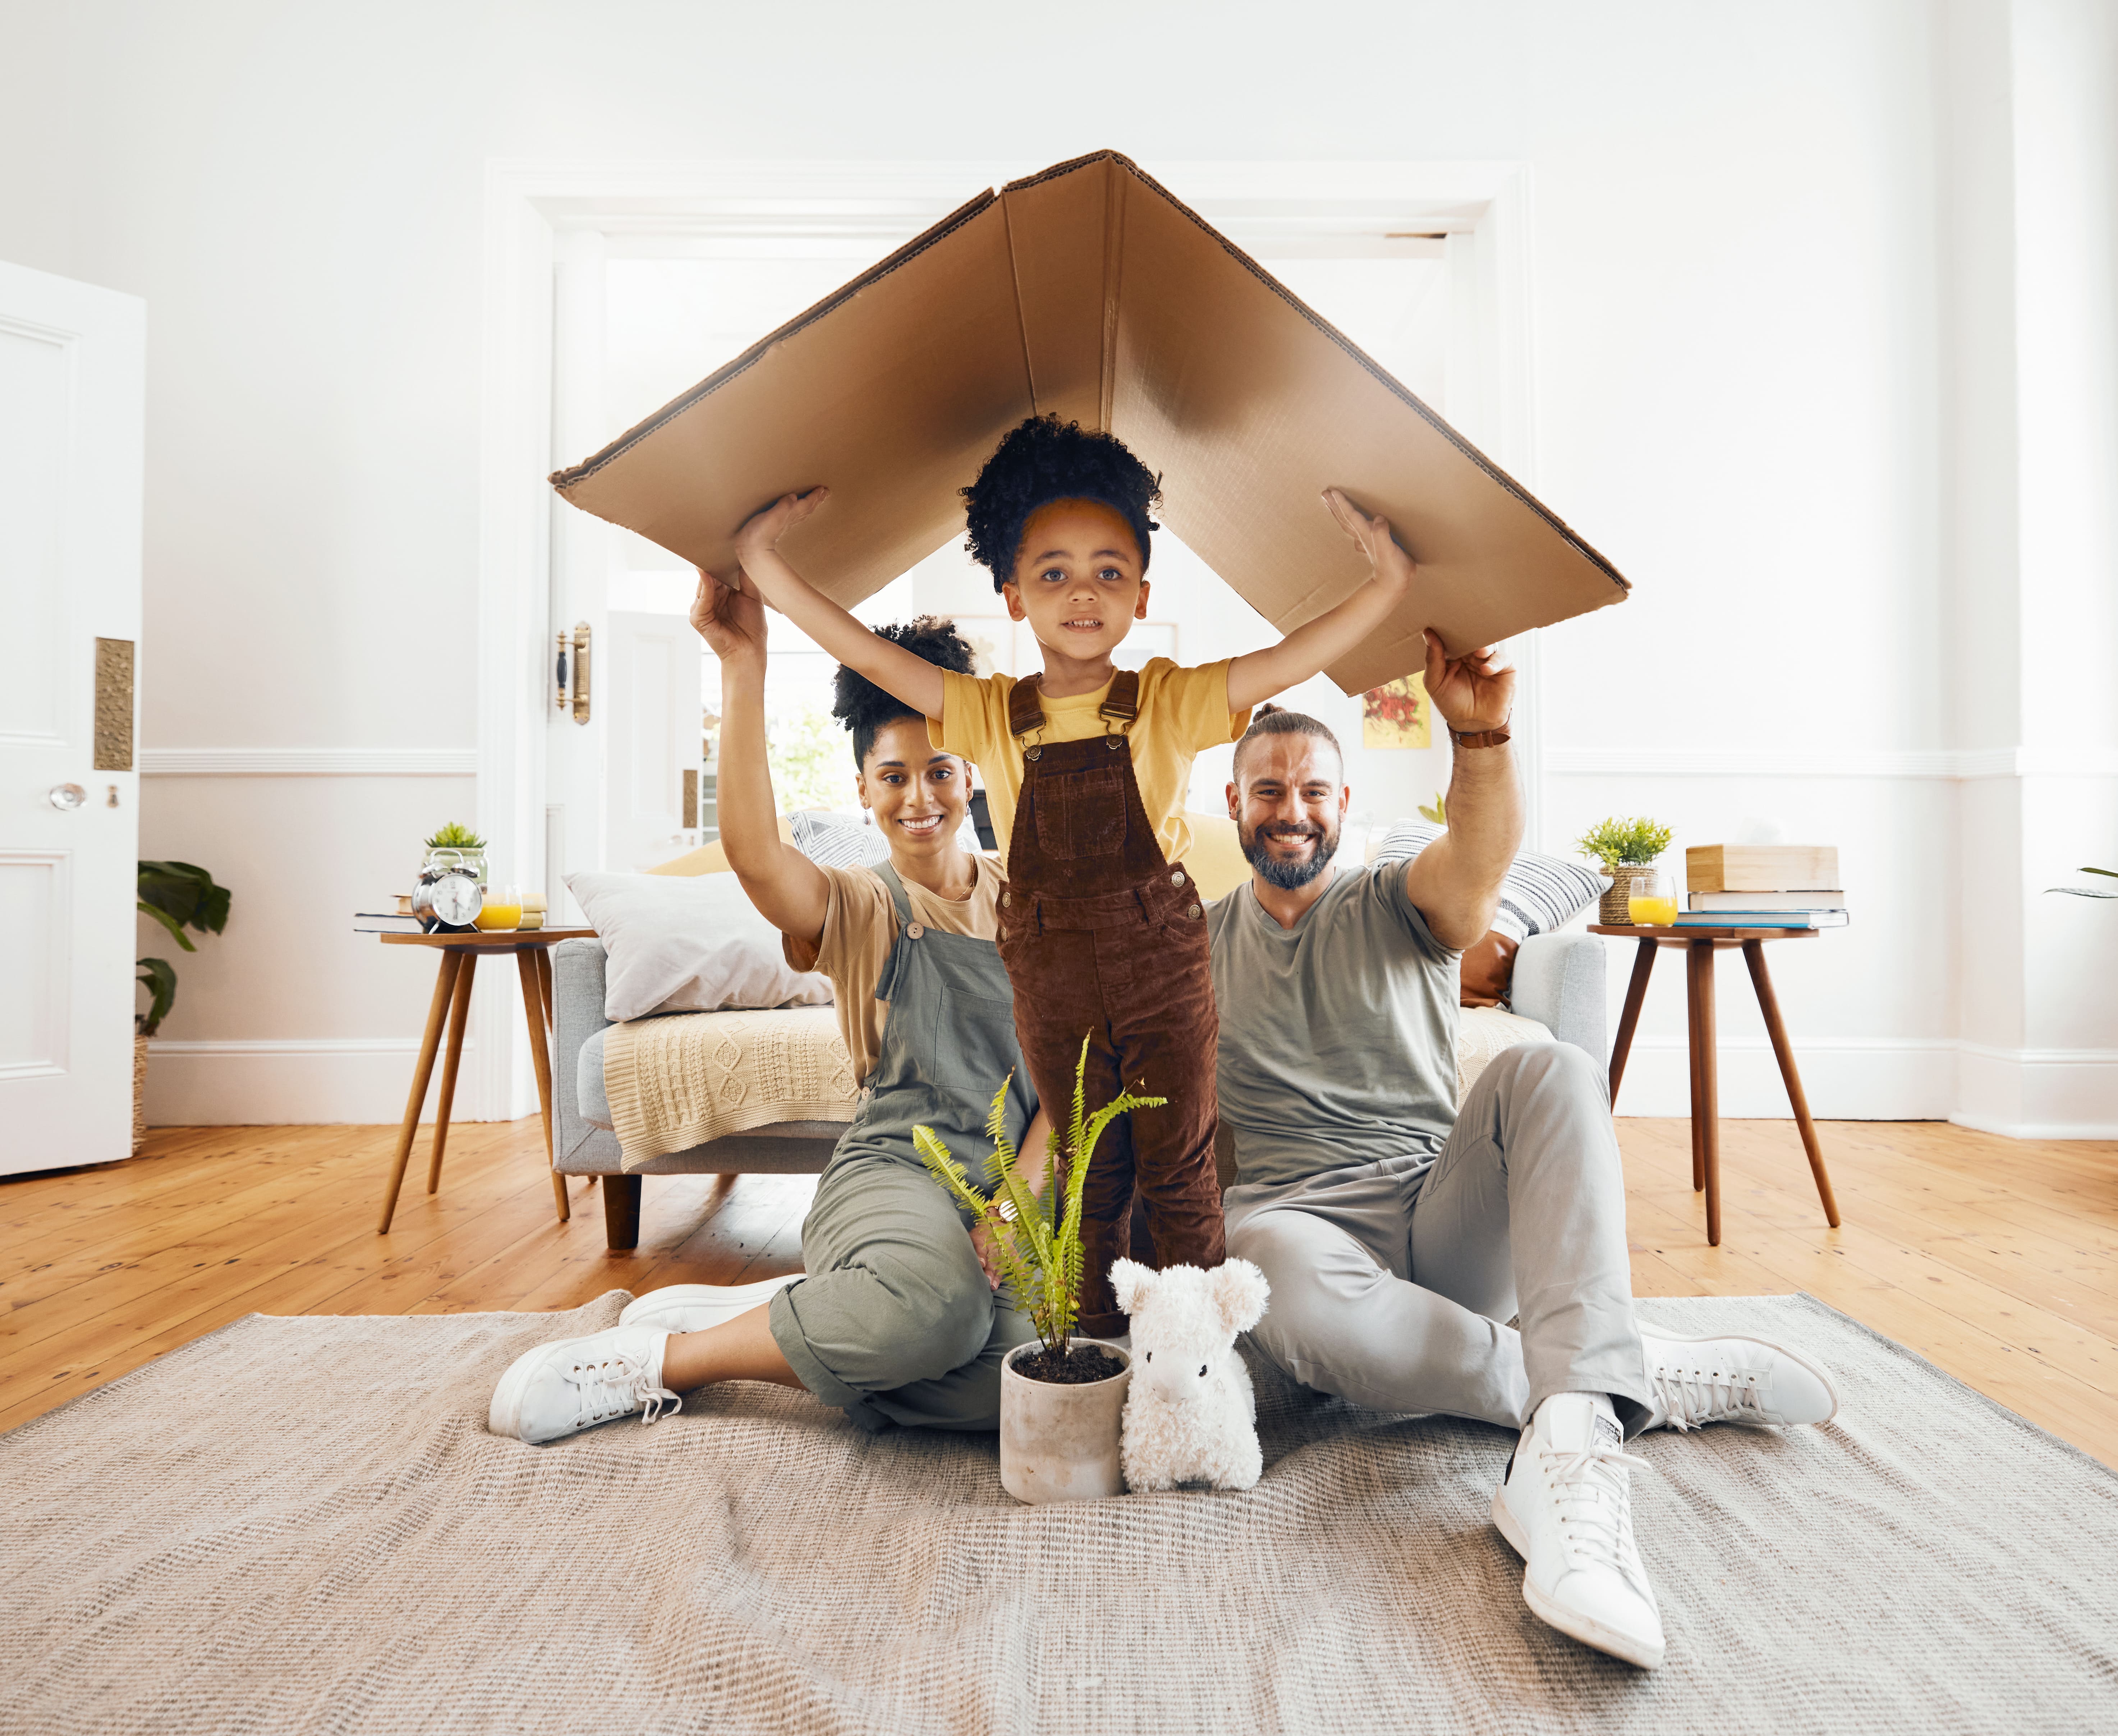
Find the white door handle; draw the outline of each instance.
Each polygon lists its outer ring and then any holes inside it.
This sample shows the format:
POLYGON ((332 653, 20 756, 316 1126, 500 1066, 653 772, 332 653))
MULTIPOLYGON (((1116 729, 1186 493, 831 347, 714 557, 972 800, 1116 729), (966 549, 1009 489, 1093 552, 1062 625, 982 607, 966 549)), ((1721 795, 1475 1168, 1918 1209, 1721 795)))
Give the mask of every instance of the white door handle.
POLYGON ((79 808, 86 803, 86 791, 78 784, 66 783, 52 787, 49 794, 49 799, 54 808, 62 811, 69 811, 79 808))

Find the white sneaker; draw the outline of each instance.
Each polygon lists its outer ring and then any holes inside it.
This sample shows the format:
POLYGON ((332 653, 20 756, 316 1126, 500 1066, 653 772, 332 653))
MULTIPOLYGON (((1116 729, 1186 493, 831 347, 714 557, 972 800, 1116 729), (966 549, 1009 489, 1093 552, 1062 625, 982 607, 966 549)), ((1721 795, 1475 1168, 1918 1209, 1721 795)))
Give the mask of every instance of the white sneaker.
POLYGON ((1726 1421, 1755 1424, 1806 1424, 1829 1422, 1838 1409, 1836 1391, 1823 1368, 1793 1350, 1751 1338, 1677 1338, 1643 1332, 1648 1377, 1654 1396, 1649 1428, 1669 1427, 1682 1431, 1709 1423, 1726 1421))
POLYGON ((670 1285, 650 1292, 630 1303, 620 1315, 620 1326, 649 1326, 672 1334, 704 1331, 769 1302, 779 1290, 800 1280, 804 1275, 799 1272, 749 1285, 733 1286, 697 1285, 670 1285))
POLYGON ((557 1341, 525 1352, 510 1366, 494 1391, 488 1414, 488 1430, 496 1434, 511 1436, 530 1444, 543 1444, 639 1411, 647 1424, 682 1408, 682 1400, 663 1384, 663 1357, 668 1334, 659 1330, 621 1325, 585 1337, 557 1341))
POLYGON ((1543 1621, 1582 1642, 1643 1669, 1655 1669, 1663 1659, 1665 1641, 1655 1597, 1635 1543, 1630 1515, 1629 1468, 1647 1463, 1619 1451, 1623 1437, 1614 1417, 1600 1412, 1593 1396, 1567 1392, 1545 1400, 1522 1436, 1493 1502, 1492 1518, 1506 1541, 1527 1562, 1522 1592, 1531 1611, 1543 1621))

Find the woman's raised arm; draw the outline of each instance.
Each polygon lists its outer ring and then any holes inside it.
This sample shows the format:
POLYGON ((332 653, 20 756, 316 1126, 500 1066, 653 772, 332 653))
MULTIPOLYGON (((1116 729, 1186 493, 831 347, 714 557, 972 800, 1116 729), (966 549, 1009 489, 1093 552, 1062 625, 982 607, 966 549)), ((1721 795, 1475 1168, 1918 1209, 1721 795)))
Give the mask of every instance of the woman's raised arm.
POLYGON ((756 909, 784 933, 813 947, 820 942, 828 910, 829 881, 820 868, 780 838, 766 755, 764 696, 766 645, 765 611, 759 598, 728 588, 702 572, 690 619, 723 666, 723 713, 716 799, 720 841, 732 869, 756 909))

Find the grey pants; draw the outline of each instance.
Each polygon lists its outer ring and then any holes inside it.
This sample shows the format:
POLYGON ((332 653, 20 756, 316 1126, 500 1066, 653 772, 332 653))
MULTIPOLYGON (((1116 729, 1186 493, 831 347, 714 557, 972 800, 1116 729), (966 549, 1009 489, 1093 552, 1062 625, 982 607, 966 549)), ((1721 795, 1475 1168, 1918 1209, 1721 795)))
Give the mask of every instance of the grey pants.
POLYGON ((825 1170, 802 1231, 806 1277, 775 1294, 770 1305, 770 1330, 793 1371, 809 1391, 872 1431, 895 1424, 965 1430, 997 1429, 1000 1408, 1000 1364, 1008 1350, 1036 1336, 1029 1321, 992 1290, 954 1202, 923 1169, 881 1155, 863 1155, 835 1161, 825 1170))
POLYGON ((1279 1368, 1305 1386, 1384 1410, 1450 1413, 1520 1428, 1547 1396, 1568 1391, 1609 1393, 1630 1434, 1645 1419, 1649 1390, 1631 1299, 1622 1174, 1602 1074, 1585 1053, 1570 1044, 1538 1043, 1503 1051, 1476 1080, 1437 1158, 1419 1152, 1273 1186, 1236 1186, 1225 1195, 1228 1252, 1259 1265, 1271 1286, 1268 1311, 1252 1338, 1279 1368))

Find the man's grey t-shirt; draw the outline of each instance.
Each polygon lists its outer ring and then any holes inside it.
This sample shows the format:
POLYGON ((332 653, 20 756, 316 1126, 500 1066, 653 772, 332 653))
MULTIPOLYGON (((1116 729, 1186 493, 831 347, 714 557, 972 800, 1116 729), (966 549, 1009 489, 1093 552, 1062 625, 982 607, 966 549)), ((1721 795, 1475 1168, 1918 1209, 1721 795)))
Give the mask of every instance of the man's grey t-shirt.
POLYGON ((1459 953, 1439 943, 1405 894, 1405 862, 1339 867, 1331 885, 1292 928, 1284 928, 1260 905, 1251 882, 1212 905, 1207 913, 1220 1031, 1218 1055, 1219 1116, 1232 1132, 1239 1184, 1277 1184, 1339 1168, 1439 1149, 1455 1121, 1459 953))

